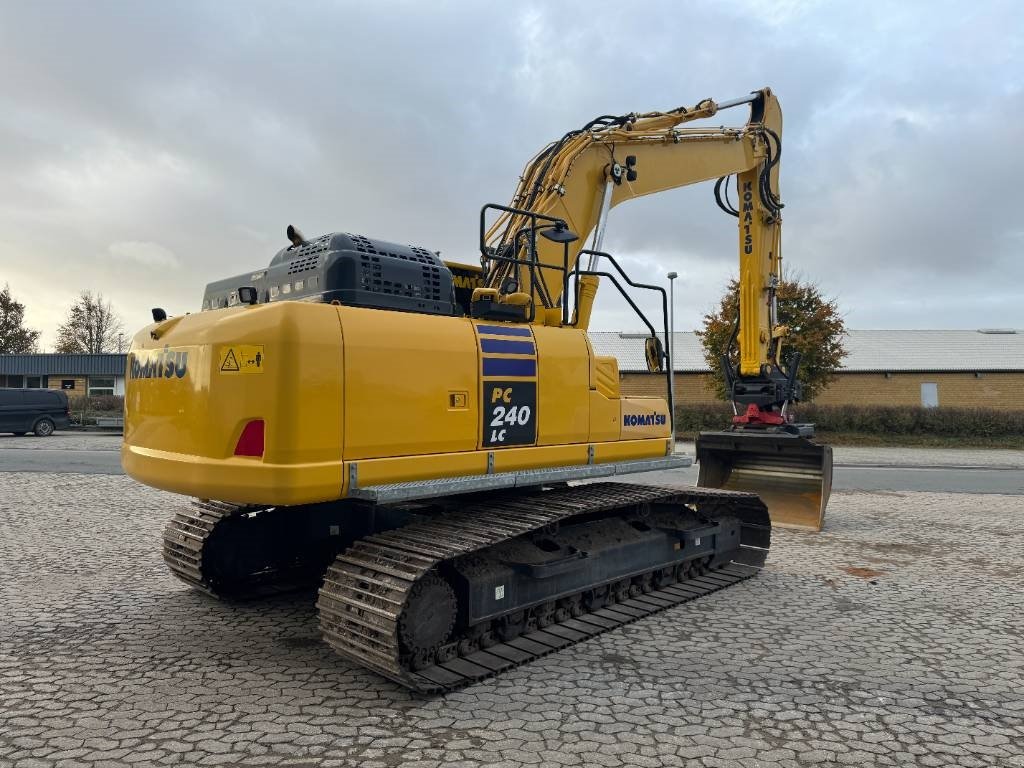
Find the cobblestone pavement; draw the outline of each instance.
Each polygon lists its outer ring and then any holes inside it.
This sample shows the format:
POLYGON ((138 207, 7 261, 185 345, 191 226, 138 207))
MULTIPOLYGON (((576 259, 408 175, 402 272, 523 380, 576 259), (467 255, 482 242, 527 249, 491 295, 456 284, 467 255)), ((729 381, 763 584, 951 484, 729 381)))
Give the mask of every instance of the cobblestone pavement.
POLYGON ((767 570, 749 582, 617 630, 444 698, 419 698, 332 655, 319 641, 311 594, 232 606, 215 602, 170 579, 158 554, 159 534, 175 497, 139 486, 126 477, 7 473, 0 483, 0 766, 253 765, 467 766, 471 765, 710 766, 902 765, 1024 766, 1024 511, 1020 497, 881 493, 837 493, 823 534, 778 531, 767 570))

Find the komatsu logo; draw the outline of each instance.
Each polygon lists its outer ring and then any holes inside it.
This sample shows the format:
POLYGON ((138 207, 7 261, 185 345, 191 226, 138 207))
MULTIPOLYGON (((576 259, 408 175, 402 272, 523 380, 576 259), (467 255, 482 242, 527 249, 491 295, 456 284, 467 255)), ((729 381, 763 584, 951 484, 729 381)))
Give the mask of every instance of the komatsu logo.
POLYGON ((751 232, 751 226, 753 221, 753 217, 752 213, 754 208, 753 200, 752 181, 745 181, 743 186, 742 205, 743 218, 741 223, 743 230, 743 244, 744 254, 751 254, 753 250, 753 238, 751 232))
POLYGON ((654 413, 656 414, 625 414, 623 417, 623 426, 655 426, 667 424, 667 415, 654 413))
POLYGON ((187 372, 187 366, 188 352, 183 350, 175 350, 166 345, 163 350, 140 350, 129 355, 129 375, 131 379, 184 378, 187 372))
POLYGON ((455 288, 466 289, 470 289, 484 286, 483 283, 482 277, 478 276, 456 275, 453 274, 453 283, 455 288))

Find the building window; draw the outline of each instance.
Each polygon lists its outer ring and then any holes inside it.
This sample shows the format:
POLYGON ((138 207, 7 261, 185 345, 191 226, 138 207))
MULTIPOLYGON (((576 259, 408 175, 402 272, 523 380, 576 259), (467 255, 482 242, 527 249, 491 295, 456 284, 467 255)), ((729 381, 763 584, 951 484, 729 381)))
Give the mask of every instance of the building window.
POLYGON ((921 403, 922 407, 929 408, 939 407, 938 387, 937 383, 921 382, 921 403))
POLYGON ((75 379, 61 379, 61 390, 75 390, 75 379))
POLYGON ((88 382, 88 393, 90 396, 109 395, 114 395, 114 377, 89 377, 88 382))
POLYGON ((19 388, 24 387, 22 376, 20 375, 0 375, 0 387, 19 388))
POLYGON ((27 376, 25 386, 28 388, 43 388, 43 377, 39 376, 27 376))

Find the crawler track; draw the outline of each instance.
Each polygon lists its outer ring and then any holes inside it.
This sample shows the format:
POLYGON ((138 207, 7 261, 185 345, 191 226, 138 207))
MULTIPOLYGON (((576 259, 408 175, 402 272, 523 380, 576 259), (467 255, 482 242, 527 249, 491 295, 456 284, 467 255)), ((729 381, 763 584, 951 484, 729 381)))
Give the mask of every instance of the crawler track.
POLYGON ((717 490, 653 488, 612 482, 499 497, 462 507, 458 511, 361 539, 339 556, 327 571, 317 600, 324 639, 341 655, 417 691, 428 693, 450 690, 519 665, 602 632, 731 585, 755 575, 765 559, 770 541, 770 524, 767 511, 756 495, 717 490), (631 596, 590 612, 576 612, 504 642, 499 644, 488 635, 452 644, 425 665, 412 664, 400 638, 400 619, 416 589, 441 563, 581 515, 612 514, 654 503, 685 505, 709 521, 725 517, 740 521, 740 547, 710 564, 716 569, 705 573, 708 564, 679 572, 679 582, 630 592, 631 596))
POLYGON ((208 573, 204 574, 203 561, 204 548, 216 526, 224 520, 241 512, 244 508, 229 503, 202 501, 195 501, 178 511, 165 527, 163 538, 163 557, 173 575, 185 583, 214 597, 219 596, 208 573))
POLYGON ((301 508, 279 508, 237 505, 221 502, 195 500, 177 511, 164 529, 163 556, 173 575, 185 583, 214 597, 232 600, 247 600, 302 588, 315 588, 325 568, 338 550, 323 549, 319 542, 304 538, 305 520, 301 508))

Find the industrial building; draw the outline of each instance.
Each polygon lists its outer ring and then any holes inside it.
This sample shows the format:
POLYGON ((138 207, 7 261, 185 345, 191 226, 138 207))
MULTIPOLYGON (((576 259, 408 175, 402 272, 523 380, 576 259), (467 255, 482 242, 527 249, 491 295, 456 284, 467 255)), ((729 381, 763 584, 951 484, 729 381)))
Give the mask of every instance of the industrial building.
POLYGON ((124 395, 126 354, 57 354, 39 353, 35 354, 0 354, 0 387, 19 387, 61 389, 71 398, 86 396, 124 395))
MULTIPOLYGON (((814 399, 821 405, 884 405, 966 407, 1024 409, 1024 330, 1004 329, 971 330, 850 330, 844 343, 848 353, 833 383, 814 399)), ((623 394, 662 395, 665 390, 664 378, 646 372, 642 333, 590 332, 596 352, 617 357, 623 394)), ((677 404, 714 403, 716 394, 709 387, 710 373, 698 335, 691 331, 674 333, 675 385, 677 404)))

